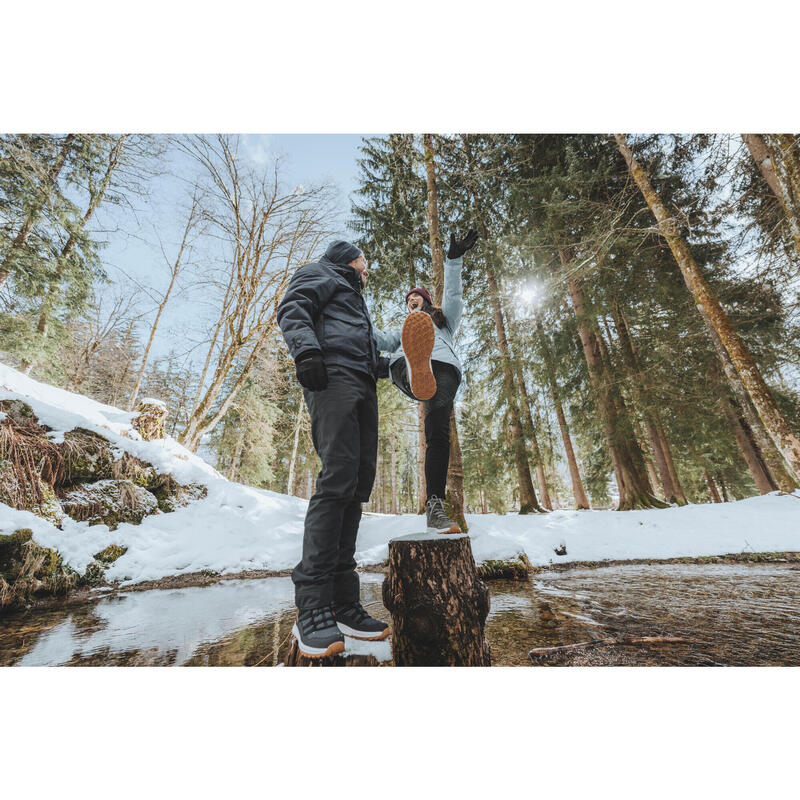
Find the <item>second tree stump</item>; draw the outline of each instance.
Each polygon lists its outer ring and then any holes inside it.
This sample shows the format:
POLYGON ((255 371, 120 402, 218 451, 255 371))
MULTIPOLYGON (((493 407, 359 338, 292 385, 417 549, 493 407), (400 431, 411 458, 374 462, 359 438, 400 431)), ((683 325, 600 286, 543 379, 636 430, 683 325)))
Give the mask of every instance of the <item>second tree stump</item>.
POLYGON ((391 540, 389 544, 389 572, 383 584, 383 603, 392 615, 392 648, 395 666, 490 666, 490 652, 483 630, 489 609, 489 591, 477 575, 469 538, 466 534, 418 534, 391 540))

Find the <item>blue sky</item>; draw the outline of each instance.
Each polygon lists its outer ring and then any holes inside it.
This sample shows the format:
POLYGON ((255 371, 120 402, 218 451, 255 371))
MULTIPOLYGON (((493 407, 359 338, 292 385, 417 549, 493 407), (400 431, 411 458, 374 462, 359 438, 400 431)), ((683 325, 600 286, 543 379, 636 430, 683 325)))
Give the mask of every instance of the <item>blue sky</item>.
MULTIPOLYGON (((143 310, 155 309, 155 302, 146 298, 148 290, 158 297, 168 283, 168 272, 159 239, 167 256, 174 257, 183 231, 192 177, 196 168, 190 158, 174 149, 169 149, 162 173, 150 180, 148 197, 130 197, 130 206, 117 207, 106 204, 97 213, 95 227, 100 230, 99 237, 108 242, 101 256, 112 284, 104 290, 110 294, 132 291, 139 286, 143 310)), ((298 134, 262 135, 246 134, 240 138, 240 154, 255 166, 271 164, 276 155, 282 159, 281 178, 287 185, 328 183, 337 189, 336 202, 340 224, 339 235, 349 238, 353 233, 347 229, 351 193, 357 188, 359 148, 365 135, 347 134, 298 134)), ((155 357, 163 357, 173 348, 180 353, 190 348, 194 340, 201 338, 200 324, 203 315, 201 294, 190 286, 184 286, 180 294, 169 302, 152 351, 155 357)), ((148 312, 143 319, 143 328, 153 314, 148 312)))

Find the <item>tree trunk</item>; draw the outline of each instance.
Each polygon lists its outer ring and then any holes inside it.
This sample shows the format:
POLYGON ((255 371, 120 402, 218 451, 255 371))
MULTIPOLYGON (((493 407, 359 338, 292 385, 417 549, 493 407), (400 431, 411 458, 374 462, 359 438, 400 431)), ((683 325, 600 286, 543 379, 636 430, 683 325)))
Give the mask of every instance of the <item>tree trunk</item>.
POLYGON ((239 463, 244 444, 245 432, 245 427, 242 420, 240 420, 236 443, 230 466, 228 470, 227 478, 232 481, 236 478, 238 471, 239 463))
POLYGON ((722 501, 716 486, 712 477, 707 468, 706 470, 705 468, 704 473, 705 478, 713 503, 721 503, 722 501))
POLYGON ((786 461, 796 481, 800 476, 800 439, 794 432, 779 408, 751 353, 736 331, 693 257, 688 246, 679 233, 677 225, 653 187, 647 175, 634 156, 623 134, 615 134, 616 140, 632 175, 657 221, 659 229, 666 240, 678 264, 688 288, 697 305, 705 311, 730 357, 768 432, 786 461))
POLYGON ((773 157, 763 137, 759 134, 741 134, 742 138, 761 172, 770 189, 778 200, 781 201, 781 192, 773 166, 773 157))
POLYGON ((732 400, 726 397, 722 401, 722 407, 741 452, 746 462, 758 490, 762 495, 778 489, 765 466, 761 460, 744 421, 739 416, 738 409, 732 400))
POLYGON ((547 510, 553 510, 545 473, 543 461, 534 424, 532 406, 520 365, 518 360, 514 360, 514 364, 516 379, 520 390, 522 403, 521 407, 523 432, 526 433, 531 445, 531 453, 535 466, 543 507, 547 510))
POLYGON ((799 485, 791 476, 784 460, 752 404, 750 397, 730 357, 709 318, 702 308, 698 308, 699 312, 705 323, 711 341, 716 353, 724 375, 735 397, 760 453, 770 478, 780 490, 791 493, 799 485))
MULTIPOLYGON (((348 655, 348 653, 320 658, 311 658, 300 654, 296 638, 292 637, 290 648, 284 661, 284 665, 288 667, 321 667, 382 666, 374 655, 348 655)), ((382 662, 388 665, 390 662, 382 662)))
POLYGON ((391 499, 391 514, 399 514, 398 502, 397 483, 396 477, 397 469, 396 446, 396 435, 393 426, 390 432, 390 477, 391 499))
MULTIPOLYGON (((583 288, 574 277, 567 280, 567 287, 577 321, 581 343, 604 432, 606 443, 615 473, 620 496, 618 510, 629 510, 639 508, 664 508, 666 504, 654 497, 648 490, 646 477, 638 467, 638 461, 631 454, 634 448, 639 446, 633 440, 633 432, 628 429, 627 421, 621 417, 604 372, 604 367, 599 341, 587 318, 583 288)), ((564 251, 558 251, 563 265, 567 264, 570 260, 564 251)))
POLYGON ((660 482, 665 498, 668 502, 683 505, 687 502, 679 483, 673 480, 672 473, 668 465, 668 456, 665 451, 666 441, 658 434, 661 424, 657 409, 650 410, 644 398, 642 387, 646 385, 645 377, 639 364, 629 327, 618 303, 612 313, 618 333, 624 360, 630 372, 630 386, 634 402, 642 415, 658 471, 660 481, 651 481, 655 487, 660 482))
POLYGON ((556 412, 563 443, 567 457, 573 495, 576 509, 590 510, 590 504, 583 485, 572 443, 566 418, 561 401, 550 349, 541 321, 537 315, 536 324, 549 386, 550 395, 556 412))
POLYGON ((304 397, 301 391, 300 395, 296 415, 293 438, 293 444, 290 458, 287 485, 287 494, 291 494, 291 491, 294 479, 298 449, 299 437, 302 421, 302 415, 304 404, 304 397))
POLYGON ((58 177, 65 163, 76 134, 67 134, 57 156, 50 168, 46 180, 39 190, 40 195, 31 206, 22 225, 0 265, 0 290, 4 286, 10 274, 13 258, 17 251, 24 247, 41 213, 42 209, 49 199, 58 177))
POLYGON ((463 466, 463 462, 454 409, 450 418, 450 438, 451 442, 447 481, 446 501, 449 507, 451 518, 458 524, 462 531, 466 533, 468 529, 464 511, 463 466))
POLYGON ((468 536, 462 534, 450 535, 421 535, 390 540, 388 574, 383 584, 383 603, 392 615, 393 656, 396 666, 490 666, 490 653, 483 629, 489 609, 489 593, 485 584, 478 578, 468 536))
POLYGON ((800 256, 800 167, 797 163, 797 143, 792 135, 784 134, 768 134, 766 138, 771 154, 778 157, 771 159, 775 180, 779 189, 777 195, 783 208, 795 246, 796 251, 800 256))

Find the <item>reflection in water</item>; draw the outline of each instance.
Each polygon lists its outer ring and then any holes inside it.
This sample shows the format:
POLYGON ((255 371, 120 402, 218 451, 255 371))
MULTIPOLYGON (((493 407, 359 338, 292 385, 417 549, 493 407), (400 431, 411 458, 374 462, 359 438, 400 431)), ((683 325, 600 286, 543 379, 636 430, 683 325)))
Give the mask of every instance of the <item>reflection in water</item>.
MULTIPOLYGON (((539 573, 529 582, 491 582, 491 611, 486 625, 494 665, 527 665, 529 649, 622 636, 681 636, 689 643, 600 648, 547 657, 546 664, 731 665, 799 665, 800 657, 800 570, 790 564, 668 565, 633 565, 539 573)), ((286 655, 294 616, 293 587, 289 577, 226 581, 211 586, 123 593, 78 605, 31 610, 0 618, 0 665, 277 665, 286 655)), ((362 601, 375 616, 390 621, 380 601, 382 574, 362 574, 362 601)))
POLYGON ((527 651, 534 647, 549 647, 610 637, 639 636, 674 636, 686 638, 689 642, 590 649, 549 657, 541 663, 560 665, 800 665, 800 571, 790 564, 659 565, 624 565, 592 570, 584 569, 537 573, 530 584, 492 583, 492 610, 486 628, 492 650, 493 664, 528 664, 527 651))

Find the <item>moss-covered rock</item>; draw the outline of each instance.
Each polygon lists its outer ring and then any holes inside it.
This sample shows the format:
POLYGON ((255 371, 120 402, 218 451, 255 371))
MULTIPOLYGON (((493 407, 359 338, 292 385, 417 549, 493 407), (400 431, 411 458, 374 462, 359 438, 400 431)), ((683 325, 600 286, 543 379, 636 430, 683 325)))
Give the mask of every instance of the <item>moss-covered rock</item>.
POLYGON ((7 415, 15 424, 20 425, 33 422, 38 422, 31 406, 19 399, 5 398, 0 401, 0 411, 7 415))
POLYGON ((199 484, 180 484, 171 474, 160 474, 156 485, 150 489, 155 496, 160 510, 167 513, 188 505, 192 502, 207 496, 207 488, 199 484))
POLYGON ((95 481, 114 478, 114 454, 110 442, 102 435, 84 428, 77 428, 65 433, 63 442, 57 445, 63 457, 65 465, 65 475, 62 483, 68 485, 89 481, 95 481))
POLYGON ((150 464, 126 452, 113 465, 113 478, 121 480, 129 480, 137 485, 147 489, 155 487, 159 482, 159 476, 155 468, 150 464))
POLYGON ((88 521, 90 525, 105 524, 112 530, 124 522, 139 524, 144 517, 155 512, 158 506, 156 498, 152 493, 128 480, 102 480, 92 483, 80 484, 61 491, 61 504, 65 513, 73 519, 80 521, 88 521))
POLYGON ((29 529, 20 529, 9 535, 0 535, 0 608, 24 605, 37 595, 51 595, 66 594, 78 581, 78 574, 63 563, 61 558, 55 550, 38 545, 33 539, 33 532, 29 529))
POLYGON ((112 544, 102 550, 94 555, 94 559, 104 564, 108 565, 112 563, 127 552, 127 547, 115 544, 112 544))
POLYGON ((483 580, 503 579, 514 580, 526 580, 531 567, 531 563, 525 554, 521 553, 515 559, 503 560, 486 560, 476 567, 477 574, 483 580))
POLYGON ((133 427, 145 441, 151 441, 157 439, 163 439, 165 435, 165 425, 168 412, 165 404, 161 401, 150 398, 145 398, 138 405, 136 414, 132 422, 133 427))
POLYGON ((4 459, 0 463, 0 502, 17 509, 31 512, 45 519, 56 526, 60 526, 64 516, 64 512, 52 487, 41 478, 35 471, 29 470, 24 474, 9 461, 4 459))

